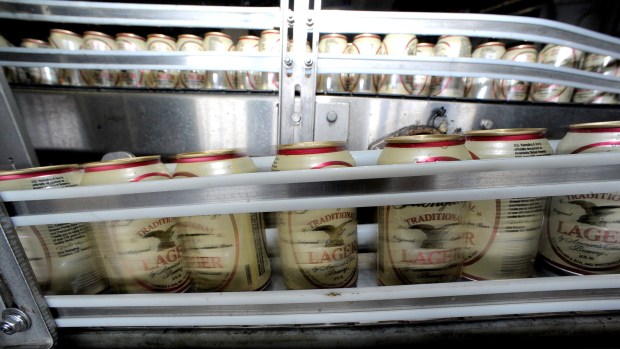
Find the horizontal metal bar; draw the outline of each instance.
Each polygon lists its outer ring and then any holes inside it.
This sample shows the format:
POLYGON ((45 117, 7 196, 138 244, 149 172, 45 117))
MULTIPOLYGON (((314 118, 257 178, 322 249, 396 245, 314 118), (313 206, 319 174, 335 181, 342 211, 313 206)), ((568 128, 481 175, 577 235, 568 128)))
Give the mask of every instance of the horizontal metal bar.
POLYGON ((554 21, 523 16, 513 16, 480 14, 448 13, 419 13, 355 11, 324 10, 314 16, 315 29, 323 33, 411 33, 419 35, 460 35, 498 39, 511 39, 521 41, 530 41, 538 43, 550 43, 568 46, 590 52, 602 54, 620 58, 620 39, 571 25, 554 21))
POLYGON ((36 21, 80 23, 84 24, 103 25, 182 27, 223 28, 270 29, 280 26, 281 20, 280 8, 276 7, 195 6, 187 5, 171 5, 70 1, 9 0, 0 2, 0 18, 36 21))

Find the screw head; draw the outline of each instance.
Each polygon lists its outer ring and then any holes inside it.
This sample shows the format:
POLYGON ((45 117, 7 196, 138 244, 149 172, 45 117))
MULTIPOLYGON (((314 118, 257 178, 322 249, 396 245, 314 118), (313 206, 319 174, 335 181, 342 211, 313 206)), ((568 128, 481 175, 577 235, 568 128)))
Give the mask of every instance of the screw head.
POLYGON ((27 314, 18 309, 14 308, 6 308, 2 313, 2 323, 0 324, 0 328, 4 334, 11 335, 23 331, 27 330, 31 325, 30 319, 27 314))
POLYGON ((309 68, 312 67, 313 63, 313 62, 312 58, 306 58, 304 62, 305 66, 309 68))
POLYGON ((287 55, 284 57, 284 61, 283 61, 285 66, 290 67, 293 65, 293 61, 291 57, 287 55))
POLYGON ((300 113, 296 112, 295 112, 291 115, 291 119, 293 123, 298 124, 300 123, 302 119, 302 115, 300 113))
POLYGON ((336 121, 338 117, 338 114, 334 111, 333 110, 328 112, 327 111, 326 118, 328 122, 332 123, 336 121))

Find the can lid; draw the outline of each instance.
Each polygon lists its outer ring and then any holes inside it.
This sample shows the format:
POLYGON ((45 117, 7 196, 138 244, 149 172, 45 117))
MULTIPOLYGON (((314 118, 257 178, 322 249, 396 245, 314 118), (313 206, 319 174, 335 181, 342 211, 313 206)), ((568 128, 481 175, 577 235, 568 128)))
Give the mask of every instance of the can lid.
POLYGON ((484 141, 503 140, 517 140, 538 139, 545 138, 546 132, 546 128, 515 128, 511 129, 501 129, 479 130, 468 131, 464 133, 466 140, 480 140, 484 141))
POLYGON ((476 46, 476 49, 479 48, 493 46, 498 46, 505 47, 506 44, 503 42, 495 41, 491 41, 493 42, 488 42, 482 43, 476 46))
POLYGON ((145 40, 146 39, 141 36, 131 33, 117 33, 115 38, 128 37, 140 40, 145 41, 145 40))
POLYGON ((367 33, 363 33, 354 36, 353 40, 365 38, 372 38, 381 40, 381 38, 380 36, 376 34, 367 33))
POLYGON ((7 171, 0 171, 0 181, 11 180, 44 176, 53 175, 72 172, 80 172, 80 166, 76 164, 69 164, 67 165, 57 165, 49 166, 37 167, 22 169, 7 171))
POLYGON ((180 34, 179 36, 178 34, 178 39, 185 38, 185 39, 189 39, 202 40, 202 38, 196 35, 192 34, 180 34))
POLYGON ((102 32, 94 31, 86 31, 83 33, 84 37, 89 36, 99 36, 110 39, 113 39, 113 37, 109 35, 102 32))
POLYGON ((150 156, 146 156, 130 158, 117 159, 106 161, 101 161, 82 164, 82 166, 86 172, 93 172, 135 167, 144 166, 161 163, 161 155, 152 155, 150 156))
POLYGON ((320 141, 318 142, 305 142, 290 144, 286 144, 278 146, 278 155, 304 155, 322 153, 329 153, 343 151, 347 150, 345 142, 337 141, 320 141))
POLYGON ((418 144, 437 143, 441 143, 446 146, 451 145, 455 145, 464 144, 465 139, 463 134, 419 134, 417 135, 390 137, 386 139, 387 146, 397 144, 418 144))
POLYGON ((50 32, 55 33, 56 33, 81 37, 80 35, 74 32, 68 30, 62 29, 51 29, 50 32))
POLYGON ((204 35, 205 37, 210 36, 220 36, 228 38, 231 38, 230 35, 227 34, 222 32, 208 32, 204 35))
POLYGON ((271 29, 267 29, 269 30, 264 30, 261 32, 261 36, 263 35, 274 34, 278 34, 279 36, 280 32, 279 30, 271 29))
POLYGON ((207 150, 209 151, 190 152, 177 154, 175 161, 177 163, 184 163, 205 162, 227 160, 244 157, 247 156, 238 149, 230 148, 232 149, 207 150))
POLYGON ((257 41, 261 39, 257 36, 251 35, 243 35, 245 36, 240 36, 238 39, 238 41, 247 40, 253 40, 257 41))
POLYGON ((436 46, 432 43, 431 43, 421 42, 423 43, 419 43, 415 46, 420 47, 432 47, 436 46))
POLYGON ((347 38, 345 35, 341 34, 333 33, 329 33, 331 34, 326 34, 321 36, 320 39, 320 41, 325 39, 332 38, 337 38, 347 40, 347 38))
POLYGON ((165 39, 173 41, 175 41, 174 38, 173 38, 169 36, 168 35, 155 33, 156 34, 151 34, 147 35, 147 38, 154 38, 165 39))
POLYGON ((597 122, 585 123, 573 124, 569 125, 570 132, 571 131, 576 130, 591 129, 589 130, 596 129, 607 129, 620 128, 620 120, 618 121, 611 121, 597 122))
POLYGON ((22 41, 22 43, 31 43, 44 46, 49 46, 49 44, 45 41, 37 39, 31 38, 23 38, 22 41))

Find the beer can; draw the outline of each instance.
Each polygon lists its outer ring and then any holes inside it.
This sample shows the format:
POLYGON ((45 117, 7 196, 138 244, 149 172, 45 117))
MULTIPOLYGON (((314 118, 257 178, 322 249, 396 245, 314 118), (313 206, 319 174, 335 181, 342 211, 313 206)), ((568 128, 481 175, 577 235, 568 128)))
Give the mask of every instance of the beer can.
MULTIPOLYGON (((236 86, 235 79, 235 72, 219 71, 207 71, 206 75, 205 86, 206 89, 219 90, 231 90, 236 86)), ((220 52, 235 51, 234 43, 229 35, 221 32, 209 32, 205 34, 203 44, 205 51, 220 52)))
MULTIPOLYGON (((359 34, 354 37, 351 45, 348 49, 348 54, 359 55, 378 55, 381 48, 382 41, 380 35, 365 33, 367 34, 359 34)), ((349 91, 355 94, 374 94, 377 92, 375 84, 375 78, 373 74, 349 74, 349 91)))
MULTIPOLYGON (((415 34, 398 34, 390 33, 385 36, 382 42, 380 53, 381 55, 404 56, 411 56, 415 55, 418 40, 415 34)), ((378 92, 380 94, 405 95, 411 94, 411 83, 407 77, 408 76, 393 74, 385 74, 380 76, 377 86, 378 92)))
MULTIPOLYGON (((17 83, 22 82, 21 79, 24 78, 25 80, 25 75, 20 73, 20 70, 16 67, 3 67, 4 72, 8 83, 17 83)), ((0 47, 13 47, 13 44, 12 44, 1 35, 0 36, 0 47)))
MULTIPOLYGON (((47 85, 58 85, 59 81, 58 77, 57 70, 49 67, 30 67, 24 69, 24 74, 26 79, 26 83, 34 84, 47 85)), ((44 49, 48 49, 52 47, 45 41, 31 38, 24 38, 21 43, 21 47, 27 48, 44 49)))
MULTIPOLYGON (((471 44, 469 38, 465 36, 450 35, 448 36, 441 36, 434 47, 434 56, 439 57, 471 57, 471 44)), ((455 97, 459 98, 465 96, 465 88, 463 78, 459 77, 449 77, 433 76, 431 80, 430 92, 430 96, 437 97, 455 97)))
MULTIPOLYGON (((427 96, 430 94, 430 90, 431 76, 425 75, 414 75, 412 78, 412 88, 411 95, 416 96, 427 96)), ((426 43, 418 43, 416 47, 416 51, 415 56, 426 57, 434 57, 434 44, 424 42, 426 43)))
MULTIPOLYGON (((614 57, 599 54, 589 53, 585 57, 582 69, 591 72, 599 73, 607 76, 620 77, 620 64, 614 57)), ((594 90, 584 89, 575 89, 573 96, 572 101, 576 103, 605 104, 617 104, 618 102, 617 94, 594 90)))
MULTIPOLYGON (((189 275, 182 262, 182 248, 177 219, 170 217, 122 220, 92 223, 89 226, 96 239, 103 262, 115 291, 119 293, 173 292, 185 292, 191 287, 191 281, 189 275)), ((83 164, 84 172, 80 186, 126 183, 171 179, 167 168, 161 161, 159 156, 144 156, 83 164)))
MULTIPOLYGON (((96 294, 105 292, 109 287, 105 274, 98 261, 95 252, 93 237, 87 233, 85 225, 81 223, 62 223, 54 224, 16 227, 16 232, 42 291, 46 294, 96 294)), ((33 190, 66 187, 73 187, 79 184, 82 174, 80 168, 76 165, 59 165, 0 172, 0 191, 11 190, 33 190)))
MULTIPOLYGON (((205 70, 182 70, 179 74, 178 88, 198 89, 201 89, 205 87, 205 70)), ((204 51, 203 43, 203 39, 195 35, 189 34, 183 34, 178 36, 176 44, 176 51, 190 51, 194 52, 199 51, 204 51)))
MULTIPOLYGON (((490 100, 495 99, 494 84, 495 79, 485 78, 465 78, 465 96, 468 98, 490 100)), ((492 42, 488 42, 478 45, 475 49, 472 55, 473 58, 490 59, 501 59, 506 50, 505 47, 505 43, 494 41, 492 42)))
MULTIPOLYGON (((184 252, 183 257, 184 264, 190 274, 197 292, 216 291, 250 291, 264 289, 270 281, 271 271, 270 263, 266 248, 264 219, 260 213, 239 213, 182 217, 178 217, 178 226, 184 252)), ((174 178, 182 178, 257 172, 257 169, 252 160, 235 149, 225 149, 177 154, 174 178)))
MULTIPOLYGON (((151 88, 158 88, 173 89, 177 85, 178 79, 179 71, 174 69, 160 69, 158 70, 150 70, 147 74, 147 86, 151 88)), ((172 37, 162 34, 148 34, 146 44, 148 51, 172 52, 176 51, 176 42, 172 37)))
MULTIPOLYGON (((533 275, 535 257, 542 228, 547 197, 522 198, 470 201, 468 211, 468 218, 463 276, 468 279, 475 280, 508 279, 529 277, 533 275)), ((523 128, 521 129, 501 129, 470 131, 465 133, 466 141, 465 145, 474 159, 507 158, 553 155, 553 150, 545 136, 546 128, 523 128)))
MULTIPOLYGON (((377 270, 379 283, 383 285, 434 283, 455 281, 460 278, 463 265, 465 242, 464 236, 468 203, 464 201, 458 202, 446 202, 383 206, 378 208, 377 270)), ((379 165, 390 164, 417 163, 421 164, 430 162, 472 160, 466 148, 463 135, 438 135, 395 136, 387 139, 386 145, 382 150, 377 161, 379 165)))
MULTIPOLYGON (((347 78, 348 80, 348 74, 332 73, 334 74, 319 74, 317 78, 317 92, 325 93, 342 92, 346 92, 348 88, 347 78)), ((318 47, 318 53, 341 54, 347 54, 347 48, 348 40, 346 36, 341 34, 327 34, 321 36, 318 47)))
MULTIPOLYGON (((281 53, 281 36, 279 30, 263 30, 261 33, 259 43, 259 52, 281 53)), ((279 91, 279 73, 275 72, 261 72, 260 84, 258 90, 275 91, 279 91)))
MULTIPOLYGON (((79 34, 63 29, 51 29, 48 41, 52 48, 64 50, 81 50, 83 47, 83 38, 79 34)), ((87 82, 83 77, 79 69, 59 69, 59 79, 62 85, 75 86, 87 86, 87 82)))
MULTIPOLYGON (((552 65, 556 67, 562 67, 579 69, 582 63, 584 52, 570 47, 551 44, 547 44, 538 55, 537 62, 539 63, 552 65)), ((573 87, 564 86, 555 84, 543 83, 532 83, 530 88, 529 97, 529 101, 540 102, 567 103, 571 101, 574 89, 573 87)))
MULTIPOLYGON (((113 37, 101 32, 93 31, 85 31, 83 37, 83 50, 110 51, 116 50, 116 42, 113 37)), ((89 86, 106 87, 112 87, 116 86, 118 78, 118 71, 110 69, 90 69, 81 71, 85 79, 89 86)))
MULTIPOLYGON (((514 101, 525 101, 528 97, 528 91, 530 87, 530 83, 526 81, 500 79, 495 81, 495 98, 499 100, 514 101)), ((535 45, 528 44, 524 44, 511 47, 506 50, 501 59, 519 62, 535 63, 537 60, 538 52, 535 45)))
MULTIPOLYGON (((540 242, 538 258, 544 269, 549 269, 565 274, 581 275, 594 274, 611 274, 620 273, 620 193, 597 193, 589 192, 582 194, 555 196, 550 198, 546 222, 540 242)), ((557 146, 557 154, 584 154, 606 152, 620 152, 620 121, 585 123, 570 125, 568 131, 557 146)))
MULTIPOLYGON (((252 71, 236 71, 236 88, 242 90, 256 90, 260 81, 260 73, 252 71)), ((236 51, 241 52, 245 52, 254 53, 259 51, 259 44, 260 38, 256 36, 250 35, 240 36, 237 42, 236 47, 236 51)))
MULTIPOLYGON (((130 33, 118 33, 116 36, 116 46, 117 50, 138 52, 139 51, 146 51, 146 40, 142 37, 138 35, 130 33)), ((148 73, 148 71, 137 69, 123 69, 119 70, 118 87, 145 87, 145 77, 148 73)))
MULTIPOLYGON (((357 223, 356 208, 335 208, 276 212, 278 235, 278 242, 283 280, 288 289, 340 288, 356 286, 358 271, 357 238, 357 223)), ((305 142, 295 144, 281 145, 272 165, 272 171, 319 169, 355 166, 355 161, 347 150, 344 142, 305 142)))

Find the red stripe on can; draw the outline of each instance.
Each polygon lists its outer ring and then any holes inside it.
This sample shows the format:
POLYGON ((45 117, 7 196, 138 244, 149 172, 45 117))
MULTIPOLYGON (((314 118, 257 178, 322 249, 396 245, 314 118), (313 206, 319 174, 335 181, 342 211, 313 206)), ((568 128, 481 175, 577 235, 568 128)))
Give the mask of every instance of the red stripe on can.
POLYGON ((60 174, 78 171, 78 168, 64 168, 66 169, 61 169, 46 171, 26 173, 16 174, 4 175, 0 176, 0 181, 11 180, 31 178, 44 176, 60 174))
POLYGON ((319 148, 299 149, 282 149, 278 150, 278 155, 300 155, 319 154, 336 152, 345 150, 346 148, 343 146, 336 146, 334 147, 323 147, 319 148))
POLYGON ((460 145, 465 143, 464 139, 459 141, 443 141, 439 142, 417 143, 388 143, 385 147, 394 148, 417 148, 438 147, 442 147, 460 145))
POLYGON ((198 176, 190 172, 178 172, 173 175, 173 178, 182 177, 198 177, 198 176))
POLYGON ((242 157, 245 155, 235 154, 225 154, 221 155, 217 155, 200 157, 190 158, 186 158, 176 159, 177 164, 178 163, 186 163, 207 162, 211 161, 228 160, 242 157))
POLYGON ((462 160, 457 158, 445 156, 439 156, 437 157, 430 157, 425 159, 417 160, 416 159, 416 163, 428 163, 433 162, 452 161, 458 161, 462 160))
POLYGON ((589 149, 600 147, 616 146, 620 146, 620 141, 608 141, 604 142, 601 142, 589 144, 576 149, 571 152, 571 154, 577 154, 589 149))
POLYGON ((518 135, 496 136, 466 136, 466 141, 515 141, 526 140, 545 139, 544 135, 540 134, 529 134, 525 135, 518 135))
POLYGON ((329 162, 325 162, 312 167, 310 168, 313 169, 320 169, 331 166, 336 166, 353 167, 353 165, 347 162, 341 161, 327 161, 329 162))
POLYGON ((574 128, 576 129, 571 128, 570 130, 569 128, 569 132, 574 133, 602 133, 613 132, 620 133, 620 128, 574 128))
POLYGON ((152 165, 160 163, 160 160, 148 160, 148 161, 132 163, 105 165, 95 167, 85 168, 84 172, 97 172, 115 170, 130 168, 144 166, 152 165))
POLYGON ((138 182, 146 178, 155 177, 159 177, 172 178, 169 174, 158 172, 153 172, 151 173, 147 173, 130 180, 130 182, 138 182))

